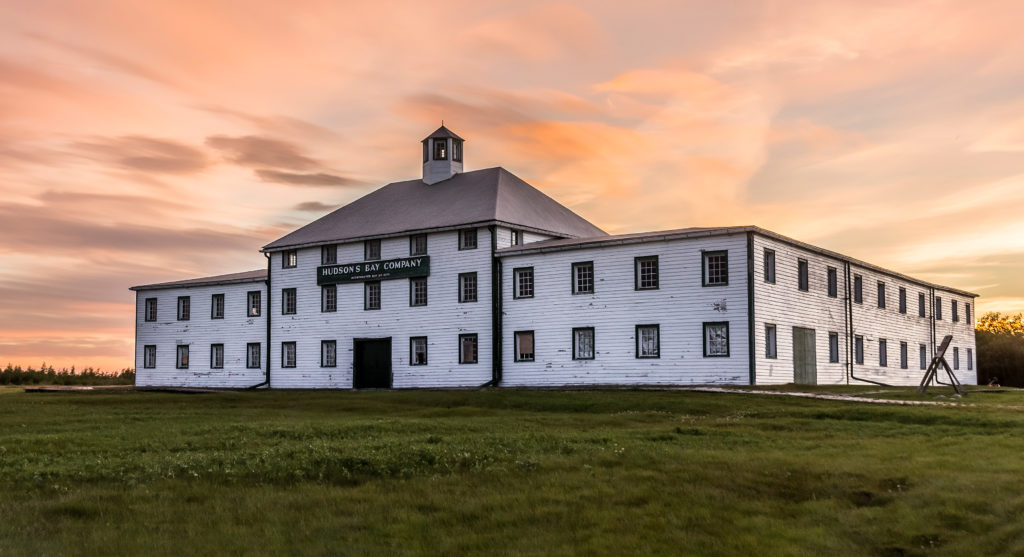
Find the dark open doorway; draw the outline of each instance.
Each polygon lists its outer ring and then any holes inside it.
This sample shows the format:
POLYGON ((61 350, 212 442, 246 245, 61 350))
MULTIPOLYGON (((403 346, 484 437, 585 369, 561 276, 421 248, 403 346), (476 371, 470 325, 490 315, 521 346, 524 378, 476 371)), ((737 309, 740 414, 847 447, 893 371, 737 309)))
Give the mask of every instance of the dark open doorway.
POLYGON ((391 364, 391 337, 381 339, 354 339, 354 369, 353 386, 357 389, 384 388, 391 388, 392 373, 391 364))

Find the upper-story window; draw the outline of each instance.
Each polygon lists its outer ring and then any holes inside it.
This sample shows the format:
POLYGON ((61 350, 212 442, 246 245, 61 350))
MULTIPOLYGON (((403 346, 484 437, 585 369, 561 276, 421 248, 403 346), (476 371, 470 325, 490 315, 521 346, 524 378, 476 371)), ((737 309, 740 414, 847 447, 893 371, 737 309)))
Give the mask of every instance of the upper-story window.
POLYGON ((764 282, 773 284, 776 282, 775 273, 775 251, 766 248, 764 251, 764 282))
POLYGON ((190 296, 178 296, 177 313, 177 320, 182 321, 190 320, 190 296))
POLYGON ((459 250, 477 249, 477 231, 476 227, 471 229, 459 230, 459 250))
POLYGON ((157 298, 145 298, 145 308, 144 319, 148 322, 152 322, 157 320, 157 312, 158 302, 157 298))
POLYGON ((926 316, 925 303, 925 293, 919 293, 918 300, 918 316, 922 318, 926 316))
POLYGON ((337 264, 337 245, 331 244, 333 245, 328 245, 322 246, 321 251, 321 265, 330 265, 337 264))
POLYGON ((838 288, 837 269, 833 267, 829 267, 827 270, 827 296, 835 298, 838 294, 838 288))
POLYGON ((534 297, 534 273, 532 267, 514 269, 513 274, 514 281, 513 288, 513 299, 528 298, 534 297))
POLYGON ((907 294, 905 288, 901 287, 899 290, 899 313, 903 314, 907 314, 907 294))
POLYGON ((877 284, 877 292, 878 290, 877 299, 877 307, 883 309, 886 307, 886 294, 885 283, 880 280, 877 284))
POLYGON ((859 304, 863 302, 863 281, 862 276, 858 275, 854 275, 854 302, 859 304))
POLYGON ((583 294, 594 293, 594 267, 593 262, 580 262, 572 264, 573 294, 583 294))
POLYGON ((249 291, 247 294, 247 317, 256 317, 260 316, 261 306, 261 291, 249 291))
POLYGON ((474 273, 465 273, 459 274, 459 303, 473 302, 477 302, 477 273, 473 272, 474 273))
POLYGON ((222 294, 213 294, 211 301, 211 319, 223 319, 224 315, 225 295, 221 293, 222 294))
POLYGON ((807 260, 802 259, 798 259, 798 289, 802 291, 809 291, 809 268, 807 260))
POLYGON ((297 250, 288 250, 282 253, 282 268, 295 268, 297 265, 297 250))
POLYGON ((282 314, 289 315, 297 313, 297 289, 293 288, 282 289, 282 314))
POLYGON ((511 246, 522 245, 524 242, 524 235, 523 231, 519 230, 511 230, 511 246))
POLYGON ((337 285, 324 285, 322 288, 322 306, 321 311, 327 313, 337 311, 337 285))
POLYGON ((958 307, 958 303, 955 299, 951 300, 952 318, 953 322, 959 322, 958 307))
POLYGON ((658 256, 648 256, 646 257, 639 257, 635 258, 635 290, 651 290, 659 288, 659 279, 658 256))
POLYGON ((434 154, 433 159, 436 160, 448 160, 447 143, 447 139, 443 138, 435 138, 433 141, 434 154))
POLYGON ((452 139, 452 160, 456 162, 462 162, 462 141, 457 139, 452 139))
POLYGON ((427 234, 416 234, 411 236, 410 237, 410 256, 427 255, 427 234))
POLYGON ((942 297, 935 297, 935 320, 942 320, 942 297))
POLYGON ((371 260, 379 260, 381 257, 381 242, 378 238, 374 240, 366 240, 364 243, 364 260, 370 261, 371 260))
POLYGON ((702 253, 702 264, 703 286, 723 286, 728 284, 728 260, 727 251, 708 251, 702 253))
POLYGON ((427 278, 424 277, 409 278, 410 290, 410 306, 426 306, 428 302, 427 299, 427 278))
POLYGON ((969 303, 965 302, 964 306, 965 312, 965 319, 968 324, 971 324, 971 307, 969 303))
POLYGON ((380 281, 368 281, 364 283, 364 310, 377 310, 381 309, 381 285, 380 281))

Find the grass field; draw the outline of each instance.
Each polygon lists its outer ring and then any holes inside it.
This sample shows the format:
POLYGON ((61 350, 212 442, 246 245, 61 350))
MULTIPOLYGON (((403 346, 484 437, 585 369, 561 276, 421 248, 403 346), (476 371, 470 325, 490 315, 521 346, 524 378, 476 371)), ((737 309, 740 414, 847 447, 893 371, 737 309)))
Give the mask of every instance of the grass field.
MULTIPOLYGON (((974 393, 955 406, 906 407, 741 394, 641 391, 531 391, 255 392, 193 395, 141 392, 27 394, 16 388, 0 388, 0 555, 243 555, 247 554, 358 555, 1024 555, 1024 392, 974 393)), ((907 390, 881 396, 927 400, 907 390)), ((840 388, 845 394, 879 389, 840 388)))

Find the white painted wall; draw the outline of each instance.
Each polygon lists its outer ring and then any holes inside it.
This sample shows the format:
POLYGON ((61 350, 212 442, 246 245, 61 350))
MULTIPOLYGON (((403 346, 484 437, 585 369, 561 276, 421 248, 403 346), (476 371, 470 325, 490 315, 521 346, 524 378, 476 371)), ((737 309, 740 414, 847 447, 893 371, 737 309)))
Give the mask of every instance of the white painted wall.
POLYGON ((510 255, 502 257, 503 319, 503 386, 548 385, 745 383, 749 382, 746 271, 746 235, 742 234, 697 240, 653 241, 649 243, 579 249, 538 254, 510 255), (729 285, 718 287, 702 287, 702 250, 729 250, 729 285), (730 322, 730 357, 703 357, 703 322, 730 322), (661 356, 657 359, 636 359, 635 326, 639 324, 660 324, 661 356), (659 290, 634 290, 634 257, 659 256, 659 290), (572 360, 572 328, 594 326, 596 355, 594 360, 572 360), (594 261, 595 293, 572 295, 572 262, 594 261), (513 268, 534 267, 535 297, 528 299, 512 299, 513 268), (535 362, 514 362, 514 331, 535 331, 535 362))
POLYGON ((258 369, 247 369, 246 364, 246 344, 261 342, 261 357, 266 358, 265 335, 266 288, 262 279, 256 282, 181 288, 136 291, 136 318, 137 338, 135 350, 136 386, 226 387, 243 388, 263 382, 265 378, 265 365, 258 369), (247 317, 247 291, 260 290, 264 308, 260 317, 247 317), (210 344, 224 344, 224 369, 210 369, 210 344), (225 310, 223 319, 211 319, 212 294, 225 294, 225 310), (189 296, 191 308, 189 321, 177 321, 178 296, 189 296), (177 345, 189 345, 189 369, 176 369, 177 345), (144 313, 146 298, 156 298, 158 302, 157 322, 146 322, 144 313), (156 368, 144 368, 143 355, 145 345, 157 345, 156 368))

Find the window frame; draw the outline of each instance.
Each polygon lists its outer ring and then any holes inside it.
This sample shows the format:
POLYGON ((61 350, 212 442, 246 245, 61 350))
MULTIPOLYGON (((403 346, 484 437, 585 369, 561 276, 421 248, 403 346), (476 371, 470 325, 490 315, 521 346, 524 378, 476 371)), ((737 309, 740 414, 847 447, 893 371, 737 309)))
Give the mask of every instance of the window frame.
POLYGON ((410 245, 409 252, 410 256, 420 256, 428 254, 428 237, 426 233, 416 234, 410 235, 410 245), (418 241, 422 239, 422 251, 419 250, 418 241))
POLYGON ((511 239, 510 242, 510 246, 518 246, 524 244, 524 231, 517 229, 511 229, 510 232, 511 239))
POLYGON ((260 317, 262 312, 262 291, 258 290, 254 291, 247 291, 246 301, 247 299, 246 317, 260 317))
POLYGON ((370 239, 364 241, 364 261, 379 261, 382 257, 382 248, 380 239, 370 239))
POLYGON ((424 307, 428 305, 428 286, 427 277, 409 277, 409 303, 410 307, 424 307), (422 284, 422 302, 418 302, 417 297, 417 285, 422 284))
POLYGON ((281 315, 297 315, 297 288, 283 288, 281 291, 281 315))
POLYGON ((928 354, 927 345, 923 343, 919 343, 919 366, 920 370, 926 370, 929 362, 928 354))
POLYGON ((410 338, 410 353, 409 366, 422 366, 429 365, 428 346, 428 336, 415 336, 410 338), (423 361, 418 363, 416 360, 416 343, 422 340, 423 356, 423 361))
POLYGON ((438 161, 448 160, 449 149, 448 146, 447 138, 435 138, 432 140, 433 160, 438 161))
POLYGON ((458 251, 478 249, 478 228, 467 228, 458 230, 458 251), (472 239, 471 242, 468 240, 472 239))
POLYGON ((877 309, 886 309, 886 283, 883 281, 877 281, 877 309))
POLYGON ((338 304, 337 288, 337 284, 321 285, 321 313, 336 313, 338 304))
POLYGON ((292 249, 290 250, 284 250, 282 253, 282 269, 297 268, 297 249, 292 249))
POLYGON ((660 359, 660 324, 639 324, 635 326, 635 359, 660 359), (655 334, 654 338, 655 342, 655 353, 652 355, 643 355, 641 338, 642 338, 642 329, 652 329, 655 334))
POLYGON ((459 365, 467 364, 465 365, 477 364, 479 361, 479 342, 478 333, 463 333, 458 335, 459 349, 458 347, 459 365), (464 340, 473 340, 473 356, 472 360, 468 360, 466 357, 464 340))
POLYGON ((596 291, 596 273, 593 261, 581 261, 571 263, 572 295, 593 295, 596 291), (590 277, 589 279, 590 285, 590 290, 579 290, 578 269, 590 268, 590 277))
POLYGON ((936 295, 935 300, 935 321, 939 321, 943 320, 942 315, 942 298, 936 295))
POLYGON ((898 292, 898 312, 901 314, 907 314, 907 292, 905 287, 899 287, 898 292))
POLYGON ((958 347, 953 347, 953 370, 956 371, 960 370, 959 363, 959 352, 958 347))
POLYGON ((156 368, 157 345, 144 345, 143 356, 143 369, 152 369, 156 368))
POLYGON ((634 258, 634 291, 656 290, 660 290, 660 264, 658 255, 652 255, 650 256, 639 256, 634 258), (644 286, 643 267, 644 263, 653 263, 653 286, 644 286))
POLYGON ((513 269, 513 283, 512 287, 513 291, 513 299, 524 299, 533 298, 535 294, 535 280, 534 269, 531 265, 530 267, 519 267, 513 269), (524 273, 528 273, 529 277, 529 294, 523 294, 520 278, 524 273))
POLYGON ((958 323, 959 321, 958 301, 955 299, 951 299, 951 318, 953 323, 958 323))
POLYGON ((262 353, 261 343, 257 342, 258 343, 246 343, 246 369, 261 369, 262 365, 262 353), (253 358, 253 348, 255 348, 255 364, 253 358))
POLYGON ((776 254, 775 250, 768 248, 764 248, 763 275, 763 279, 765 283, 776 284, 776 254))
POLYGON ((864 343, 864 339, 863 335, 855 335, 854 352, 854 363, 857 365, 864 365, 865 350, 864 343))
POLYGON ((225 307, 225 293, 216 293, 211 295, 211 319, 224 319, 225 307))
POLYGON ((462 162, 462 140, 452 138, 451 150, 452 162, 462 162))
POLYGON ((190 296, 177 296, 177 321, 190 321, 190 296))
POLYGON ((321 265, 337 265, 337 252, 338 244, 329 244, 321 246, 321 265))
POLYGON ((592 360, 596 359, 596 333, 594 327, 574 327, 572 330, 572 360, 592 360), (591 348, 589 357, 579 356, 580 352, 577 333, 583 333, 589 331, 591 348))
POLYGON ((158 297, 151 297, 149 298, 145 298, 144 305, 144 322, 156 322, 158 318, 158 297), (152 312, 150 312, 151 306, 152 308, 152 312))
POLYGON ((807 259, 802 258, 798 258, 797 264, 798 291, 809 292, 809 263, 807 259))
POLYGON ((778 359, 777 340, 777 325, 773 323, 765 323, 764 333, 765 337, 765 359, 778 359))
POLYGON ((476 303, 479 299, 479 285, 477 272, 470 272, 466 273, 459 273, 458 278, 458 303, 476 303), (471 299, 469 295, 470 291, 467 287, 467 281, 471 279, 472 286, 471 299))
POLYGON ((730 329, 728 321, 717 321, 715 322, 703 322, 703 357, 708 358, 728 358, 731 354, 731 348, 730 329), (723 325, 725 329, 725 354, 712 354, 709 349, 710 345, 708 335, 709 329, 713 327, 721 327, 723 325))
POLYGON ((827 296, 833 298, 838 298, 838 272, 836 267, 827 267, 827 296))
POLYGON ((967 349, 966 347, 967 369, 969 371, 973 371, 973 349, 969 347, 967 349))
POLYGON ((326 339, 321 341, 321 357, 320 368, 337 368, 337 341, 334 339, 326 339))
POLYGON ((888 367, 887 340, 886 338, 879 338, 878 341, 879 367, 888 367))
POLYGON ((828 333, 829 353, 829 358, 828 363, 839 363, 839 336, 838 332, 831 331, 828 333))
POLYGON ((918 318, 926 318, 926 298, 924 292, 919 292, 918 301, 918 318))
POLYGON ((853 276, 854 294, 853 292, 854 303, 863 304, 863 275, 854 274, 853 276))
POLYGON ((176 369, 189 369, 189 344, 182 344, 176 345, 176 369))
POLYGON ((907 342, 901 340, 900 345, 900 369, 909 369, 909 347, 907 342))
POLYGON ((701 250, 701 265, 702 287, 721 287, 729 285, 729 269, 728 250, 701 250), (710 270, 710 259, 719 257, 724 257, 724 267, 719 272, 724 275, 724 281, 711 283, 709 280, 710 270))
POLYGON ((297 367, 297 343, 294 341, 283 341, 281 344, 281 369, 292 369, 297 367), (287 361, 290 355, 291 361, 287 361))
POLYGON ((381 281, 377 280, 378 281, 364 281, 364 311, 374 311, 382 309, 382 288, 381 281), (374 290, 376 294, 376 299, 374 300, 374 290), (375 301, 375 306, 373 303, 375 301))
POLYGON ((535 361, 536 346, 534 330, 525 330, 521 331, 513 331, 513 350, 514 362, 531 362, 535 361), (524 357, 522 352, 520 350, 520 335, 529 335, 530 339, 533 344, 533 352, 529 354, 529 357, 524 357))
POLYGON ((224 343, 212 343, 210 346, 210 369, 224 369, 224 343), (217 358, 219 356, 219 363, 217 358), (219 349, 219 355, 218 353, 218 347, 219 349))

